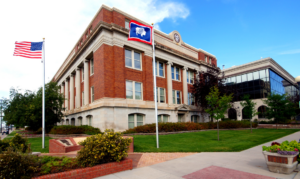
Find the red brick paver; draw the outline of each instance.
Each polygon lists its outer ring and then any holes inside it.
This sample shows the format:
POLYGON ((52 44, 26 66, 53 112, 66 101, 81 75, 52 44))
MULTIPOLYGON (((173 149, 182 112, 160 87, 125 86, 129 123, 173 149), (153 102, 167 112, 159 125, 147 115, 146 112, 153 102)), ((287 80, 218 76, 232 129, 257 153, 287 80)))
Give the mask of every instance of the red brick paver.
POLYGON ((231 169, 220 167, 215 166, 211 166, 197 171, 193 173, 183 176, 183 178, 188 179, 214 179, 218 178, 227 179, 274 179, 276 178, 255 174, 249 173, 231 169))

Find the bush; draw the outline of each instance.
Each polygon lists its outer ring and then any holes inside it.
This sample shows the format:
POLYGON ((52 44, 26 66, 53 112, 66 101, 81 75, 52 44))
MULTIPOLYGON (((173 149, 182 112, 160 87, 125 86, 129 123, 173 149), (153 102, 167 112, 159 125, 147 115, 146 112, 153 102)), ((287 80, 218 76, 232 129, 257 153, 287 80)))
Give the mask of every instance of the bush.
POLYGON ((42 127, 40 128, 36 131, 35 130, 34 134, 42 134, 42 127))
POLYGON ((127 151, 129 146, 131 142, 131 139, 122 137, 121 133, 117 132, 115 132, 112 130, 107 130, 102 134, 100 134, 89 137, 85 140, 84 141, 79 143, 80 145, 84 146, 78 153, 77 157, 78 163, 82 166, 93 166, 97 164, 105 163, 109 162, 113 162, 115 161, 120 162, 123 158, 127 156, 127 151))
POLYGON ((23 178, 23 179, 32 177, 34 173, 39 172, 40 164, 37 157, 32 155, 19 153, 20 152, 16 152, 9 150, 0 154, 0 178, 11 178, 18 179, 23 178))
POLYGON ((23 153, 25 153, 29 148, 30 150, 29 144, 28 146, 28 142, 26 138, 22 138, 17 132, 13 138, 9 140, 9 146, 12 147, 13 151, 19 151, 23 153))
POLYGON ((61 125, 63 126, 55 126, 51 129, 50 134, 84 134, 93 135, 101 133, 100 129, 98 128, 93 128, 95 127, 85 125, 79 126, 61 125))
POLYGON ((40 174, 45 174, 62 172, 66 170, 79 168, 78 165, 77 160, 75 159, 70 158, 66 157, 56 157, 48 156, 44 156, 40 158, 40 160, 42 165, 41 169, 40 174))
MULTIPOLYGON (((176 123, 168 122, 166 123, 158 123, 158 128, 159 132, 165 132, 186 131, 195 130, 210 129, 217 129, 217 123, 215 122, 202 123, 184 122, 178 122, 176 123)), ((219 124, 219 128, 222 129, 244 128, 250 128, 250 122, 248 121, 234 121, 231 120, 227 121, 220 121, 219 124)), ((138 126, 134 128, 130 129, 127 130, 123 132, 124 134, 137 133, 155 133, 156 131, 156 125, 157 124, 154 123, 150 124, 146 124, 142 126, 138 126)), ((252 123, 252 127, 256 128, 257 124, 256 123, 252 123)))

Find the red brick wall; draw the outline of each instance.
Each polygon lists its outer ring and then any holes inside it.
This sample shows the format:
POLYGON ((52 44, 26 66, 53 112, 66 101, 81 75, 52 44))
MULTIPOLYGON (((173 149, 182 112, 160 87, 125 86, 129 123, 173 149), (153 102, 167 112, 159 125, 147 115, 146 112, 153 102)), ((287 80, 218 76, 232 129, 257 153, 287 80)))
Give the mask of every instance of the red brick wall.
POLYGON ((76 86, 75 88, 76 84, 75 86, 76 82, 75 84, 76 79, 76 75, 74 75, 73 81, 74 87, 73 91, 74 89, 73 103, 74 101, 73 105, 73 109, 77 108, 75 107, 76 105, 75 97, 76 95, 76 86))
POLYGON ((205 54, 201 52, 198 52, 198 60, 203 61, 205 61, 205 54))
POLYGON ((153 76, 152 57, 147 56, 143 54, 143 64, 144 80, 143 87, 144 97, 144 101, 154 101, 153 81, 153 76))
POLYGON ((125 16, 115 11, 112 12, 113 16, 113 23, 123 27, 125 28, 125 16))
POLYGON ((113 46, 113 50, 114 66, 114 97, 119 98, 126 98, 126 93, 125 76, 125 58, 124 49, 120 47, 116 46, 113 46))
POLYGON ((68 80, 68 111, 70 108, 70 80, 68 80))
POLYGON ((123 171, 127 170, 131 170, 133 169, 132 160, 127 158, 119 162, 112 162, 104 164, 97 165, 93 167, 89 167, 78 169, 72 170, 70 171, 53 174, 37 177, 34 179, 54 179, 52 178, 59 179, 75 179, 79 178, 90 179, 106 175, 123 171))

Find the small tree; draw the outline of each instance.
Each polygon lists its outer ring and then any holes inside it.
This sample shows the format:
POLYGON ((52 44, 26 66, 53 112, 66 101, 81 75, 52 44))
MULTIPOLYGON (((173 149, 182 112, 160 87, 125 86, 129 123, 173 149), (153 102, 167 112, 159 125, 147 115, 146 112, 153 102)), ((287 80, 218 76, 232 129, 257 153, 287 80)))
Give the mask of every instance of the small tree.
POLYGON ((271 93, 264 102, 268 107, 266 111, 266 115, 268 119, 270 119, 274 118, 274 119, 276 123, 276 129, 278 129, 278 122, 286 122, 287 118, 290 118, 296 114, 296 111, 295 106, 293 102, 289 100, 289 98, 286 94, 280 95, 282 94, 271 93))
POLYGON ((216 86, 212 87, 210 92, 206 97, 206 98, 209 108, 206 109, 205 112, 209 113, 211 117, 217 119, 218 140, 219 142, 219 119, 224 118, 224 115, 227 109, 230 108, 231 104, 230 103, 232 100, 232 95, 233 94, 220 96, 220 94, 219 89, 216 86))
POLYGON ((252 132, 252 119, 255 115, 259 114, 258 113, 255 108, 256 103, 251 100, 250 99, 250 95, 244 95, 242 99, 245 101, 241 102, 240 103, 242 107, 244 107, 243 113, 247 116, 251 117, 250 118, 250 122, 251 134, 252 132))

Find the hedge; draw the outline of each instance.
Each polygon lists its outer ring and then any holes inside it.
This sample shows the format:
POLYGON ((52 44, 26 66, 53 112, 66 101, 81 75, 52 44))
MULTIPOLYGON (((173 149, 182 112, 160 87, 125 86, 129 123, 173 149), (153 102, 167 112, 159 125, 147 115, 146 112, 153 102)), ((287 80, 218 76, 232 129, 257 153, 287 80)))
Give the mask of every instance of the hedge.
POLYGON ((95 128, 91 126, 84 125, 80 126, 62 125, 60 126, 55 126, 51 129, 50 134, 84 134, 93 135, 101 133, 100 129, 99 128, 95 128))
MULTIPOLYGON (((158 128, 159 132, 165 132, 186 131, 194 130, 213 129, 217 129, 217 123, 210 122, 206 123, 202 123, 184 122, 179 122, 175 123, 169 122, 165 122, 167 123, 158 123, 158 128)), ((250 122, 248 121, 220 121, 219 124, 219 128, 222 129, 226 129, 245 128, 250 128, 250 122)), ((137 133, 155 133, 156 131, 156 125, 157 124, 153 123, 151 124, 147 124, 130 129, 127 130, 123 132, 124 134, 137 133)), ((257 123, 252 123, 252 127, 255 128, 257 127, 257 123)))

